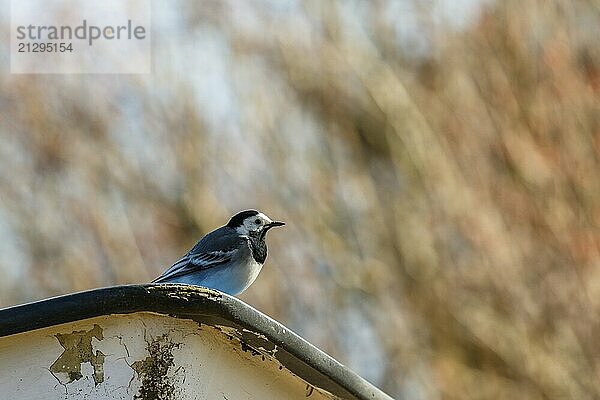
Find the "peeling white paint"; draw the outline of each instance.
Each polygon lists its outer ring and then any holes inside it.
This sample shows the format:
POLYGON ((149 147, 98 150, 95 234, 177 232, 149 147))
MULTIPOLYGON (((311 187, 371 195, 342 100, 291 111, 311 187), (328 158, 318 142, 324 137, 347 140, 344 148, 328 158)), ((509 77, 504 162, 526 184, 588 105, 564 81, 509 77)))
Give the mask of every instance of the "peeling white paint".
POLYGON ((242 328, 242 332, 252 333, 254 335, 266 341, 267 340, 268 340, 266 336, 262 334, 254 332, 244 328, 243 330, 242 328))
POLYGON ((259 348, 259 355, 251 351, 244 351, 240 341, 243 334, 255 334, 258 339, 267 342, 267 338, 249 331, 240 332, 229 327, 199 326, 196 322, 145 312, 132 314, 104 316, 0 338, 0 387, 3 398, 14 400, 49 399, 129 399, 149 397, 152 390, 163 390, 162 399, 294 399, 332 399, 332 396, 311 386, 288 370, 273 357, 274 351, 259 348), (101 352, 104 356, 103 381, 95 385, 93 366, 88 362, 81 363, 81 379, 71 380, 65 372, 51 373, 50 368, 66 349, 57 340, 56 334, 70 334, 76 331, 90 331, 97 324, 102 330, 102 339, 91 338, 92 353, 101 352), (155 388, 144 387, 144 375, 164 371, 155 388))
POLYGON ((274 347, 271 350, 259 345, 257 346, 251 346, 256 350, 257 350, 263 354, 273 356, 277 353, 278 349, 277 345, 271 343, 267 337, 263 334, 256 332, 243 328, 241 332, 232 327, 220 325, 215 325, 216 328, 227 335, 235 338, 241 341, 244 333, 248 334, 255 339, 259 339, 269 344, 274 347))

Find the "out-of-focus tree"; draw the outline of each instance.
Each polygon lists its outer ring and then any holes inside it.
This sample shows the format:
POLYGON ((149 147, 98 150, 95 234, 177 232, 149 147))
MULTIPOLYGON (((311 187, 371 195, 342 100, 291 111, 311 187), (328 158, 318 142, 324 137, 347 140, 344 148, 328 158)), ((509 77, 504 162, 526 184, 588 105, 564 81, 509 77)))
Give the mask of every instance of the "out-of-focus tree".
POLYGON ((242 208, 258 208, 289 223, 285 229, 269 235, 270 258, 258 281, 241 298, 284 323, 398 398, 571 398, 586 399, 600 396, 597 338, 600 334, 600 106, 600 10, 593 1, 416 2, 405 1, 250 1, 154 2, 153 71, 152 75, 92 76, 0 75, 0 304, 6 305, 99 286, 149 281, 200 237, 242 208))

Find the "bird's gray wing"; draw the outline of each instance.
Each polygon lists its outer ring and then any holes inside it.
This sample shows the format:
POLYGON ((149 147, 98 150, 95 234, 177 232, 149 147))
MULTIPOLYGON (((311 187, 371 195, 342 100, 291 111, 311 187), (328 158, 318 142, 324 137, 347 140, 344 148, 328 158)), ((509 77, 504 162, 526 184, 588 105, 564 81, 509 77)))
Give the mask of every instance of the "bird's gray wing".
POLYGON ((245 238, 239 236, 235 230, 227 227, 222 227, 208 234, 195 245, 189 252, 176 262, 160 276, 151 282, 157 283, 164 282, 185 275, 214 267, 231 261, 235 254, 241 246, 245 244, 245 238))

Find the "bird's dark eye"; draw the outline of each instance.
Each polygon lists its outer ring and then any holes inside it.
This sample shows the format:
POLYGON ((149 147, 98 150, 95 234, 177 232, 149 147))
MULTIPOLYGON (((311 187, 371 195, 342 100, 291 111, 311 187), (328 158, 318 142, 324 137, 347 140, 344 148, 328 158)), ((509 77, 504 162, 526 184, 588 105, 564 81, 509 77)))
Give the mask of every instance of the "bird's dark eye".
POLYGON ((263 222, 259 219, 256 219, 255 222, 255 224, 259 225, 263 222))

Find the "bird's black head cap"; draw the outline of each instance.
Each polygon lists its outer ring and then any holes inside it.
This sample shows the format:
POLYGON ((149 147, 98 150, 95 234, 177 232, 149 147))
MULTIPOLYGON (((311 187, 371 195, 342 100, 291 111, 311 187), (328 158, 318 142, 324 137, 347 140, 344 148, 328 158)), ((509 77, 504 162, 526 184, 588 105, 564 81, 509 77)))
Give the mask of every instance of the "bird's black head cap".
POLYGON ((259 214, 259 212, 255 210, 245 210, 238 213, 232 217, 229 221, 226 226, 227 226, 234 229, 242 225, 244 220, 249 217, 251 217, 259 214))

